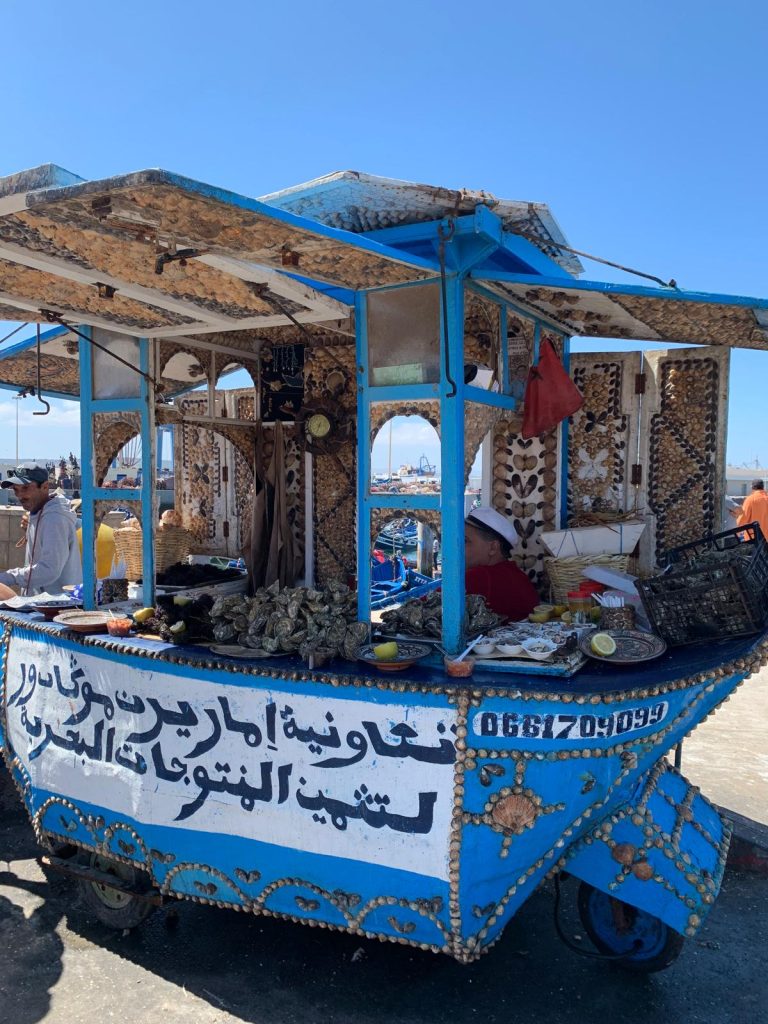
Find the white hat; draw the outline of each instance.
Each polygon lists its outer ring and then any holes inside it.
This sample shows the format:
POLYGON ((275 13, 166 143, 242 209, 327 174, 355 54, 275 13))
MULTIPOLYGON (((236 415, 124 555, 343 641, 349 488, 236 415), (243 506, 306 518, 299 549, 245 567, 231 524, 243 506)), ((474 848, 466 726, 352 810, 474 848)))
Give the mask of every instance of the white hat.
POLYGON ((501 538, 514 548, 520 537, 509 518, 492 508, 480 506, 471 510, 465 519, 465 523, 487 533, 493 534, 501 538))

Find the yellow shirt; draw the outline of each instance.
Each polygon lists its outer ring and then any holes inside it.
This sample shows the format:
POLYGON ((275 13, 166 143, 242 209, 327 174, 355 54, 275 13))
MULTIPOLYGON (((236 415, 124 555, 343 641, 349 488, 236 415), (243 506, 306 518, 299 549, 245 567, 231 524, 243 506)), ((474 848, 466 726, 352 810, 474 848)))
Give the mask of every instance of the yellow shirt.
POLYGON ((768 540, 768 494, 763 490, 755 490, 743 500, 742 511, 737 521, 737 526, 742 527, 756 521, 759 524, 764 537, 768 540))

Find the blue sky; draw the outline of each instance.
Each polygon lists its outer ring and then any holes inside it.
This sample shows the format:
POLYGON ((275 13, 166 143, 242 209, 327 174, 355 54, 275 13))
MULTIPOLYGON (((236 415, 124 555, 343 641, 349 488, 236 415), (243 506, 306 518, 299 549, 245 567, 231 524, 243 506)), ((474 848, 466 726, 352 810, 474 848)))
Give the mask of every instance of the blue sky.
MULTIPOLYGON (((3 3, 3 60, 0 66, 0 175, 51 161, 90 179, 157 165, 253 196, 344 168, 548 203, 574 246, 700 290, 768 296, 766 175, 764 42, 768 28, 768 9, 754 0, 728 3, 647 0, 643 4, 478 2, 294 3, 276 6, 236 0, 90 5, 3 3)), ((768 460, 762 417, 768 353, 733 352, 729 461, 768 460)), ((20 412, 21 456, 53 455, 79 447, 76 414, 60 402, 47 422, 35 417, 28 399, 20 412)), ((15 404, 0 399, 0 457, 14 456, 15 404)), ((615 280, 619 276, 591 263, 586 277, 615 280)))

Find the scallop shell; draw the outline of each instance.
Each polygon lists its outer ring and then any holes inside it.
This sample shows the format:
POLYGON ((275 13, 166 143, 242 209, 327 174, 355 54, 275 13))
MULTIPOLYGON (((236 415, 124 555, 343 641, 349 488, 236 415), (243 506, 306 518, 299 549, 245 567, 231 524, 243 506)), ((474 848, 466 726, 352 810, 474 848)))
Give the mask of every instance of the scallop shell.
POLYGON ((518 834, 523 832, 525 828, 531 826, 535 821, 537 816, 536 807, 533 801, 529 798, 519 794, 513 794, 498 801, 493 808, 492 815, 494 822, 506 830, 518 834))

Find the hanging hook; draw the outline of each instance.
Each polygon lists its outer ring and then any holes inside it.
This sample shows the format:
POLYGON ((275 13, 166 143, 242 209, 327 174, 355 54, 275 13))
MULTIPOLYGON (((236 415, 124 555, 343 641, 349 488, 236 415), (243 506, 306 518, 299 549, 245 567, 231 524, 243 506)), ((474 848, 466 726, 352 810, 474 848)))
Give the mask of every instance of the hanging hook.
POLYGON ((36 323, 36 365, 37 379, 36 396, 39 402, 45 406, 45 411, 33 411, 33 415, 37 415, 41 416, 49 414, 50 410, 50 403, 43 399, 41 395, 41 340, 40 323, 36 323))

